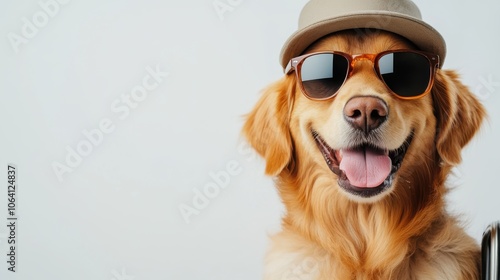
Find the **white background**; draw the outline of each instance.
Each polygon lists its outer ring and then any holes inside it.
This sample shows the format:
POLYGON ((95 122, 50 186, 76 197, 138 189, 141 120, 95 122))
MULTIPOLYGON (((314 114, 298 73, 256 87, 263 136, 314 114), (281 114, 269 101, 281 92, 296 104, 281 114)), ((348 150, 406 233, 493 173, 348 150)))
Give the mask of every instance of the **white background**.
MULTIPOLYGON (((277 58, 283 42, 295 30, 299 12, 306 1, 220 0, 233 5, 232 10, 219 15, 213 7, 214 0, 179 1, 124 1, 70 0, 43 23, 43 9, 38 0, 2 1, 0 11, 0 79, 0 186, 0 279, 93 279, 97 280, 218 279, 261 279, 263 257, 267 244, 267 235, 278 230, 283 209, 270 178, 263 176, 263 161, 247 150, 240 135, 243 117, 257 101, 260 89, 283 75, 277 58), (18 220, 16 273, 7 271, 7 204, 6 171, 8 162, 18 166, 17 212, 18 220), (104 135, 70 172, 64 173, 60 182, 53 169, 54 162, 65 164, 69 148, 74 150, 86 140, 83 132, 98 129, 100 121, 108 119, 115 130, 104 135), (195 194, 214 181, 210 173, 221 174, 229 168, 233 172, 225 188, 209 200, 209 204, 186 222, 178 209, 182 204, 192 207, 195 194), (148 68, 169 73, 126 115, 112 111, 113 104, 123 106, 121 95, 127 95, 148 76, 148 68), (21 37, 25 18, 32 23, 34 14, 41 26, 17 47, 8 38, 14 33, 21 37)), ((500 219, 498 169, 500 130, 499 100, 500 88, 500 2, 493 0, 466 1, 451 0, 431 1, 417 0, 424 19, 441 32, 448 44, 448 53, 444 67, 458 70, 466 84, 479 96, 489 111, 489 118, 478 135, 464 151, 464 162, 449 182, 456 187, 450 194, 449 211, 462 214, 468 225, 468 232, 478 240, 488 223, 500 219)))

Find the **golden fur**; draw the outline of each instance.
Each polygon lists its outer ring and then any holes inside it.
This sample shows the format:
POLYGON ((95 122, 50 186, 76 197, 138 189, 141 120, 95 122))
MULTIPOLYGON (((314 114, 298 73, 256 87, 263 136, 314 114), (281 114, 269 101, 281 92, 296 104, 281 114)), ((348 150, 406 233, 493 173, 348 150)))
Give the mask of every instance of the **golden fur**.
MULTIPOLYGON (((485 114, 483 107, 452 71, 438 70, 431 93, 416 100, 402 100, 389 93, 373 70, 373 64, 368 61, 359 61, 351 76, 335 97, 326 101, 308 100, 302 93, 293 74, 287 75, 267 88, 247 118, 243 131, 250 144, 266 161, 266 174, 276 177, 277 188, 286 208, 281 232, 272 237, 272 244, 266 258, 265 280, 360 279, 479 279, 480 249, 474 240, 465 233, 455 218, 446 212, 444 197, 447 191, 445 181, 452 167, 461 161, 461 151, 478 129, 485 114), (395 148, 414 130, 414 137, 389 192, 371 200, 359 200, 342 191, 337 183, 337 177, 328 167, 311 134, 311 129, 317 131, 334 145, 347 125, 342 116, 342 109, 348 100, 359 95, 375 96, 385 101, 390 111, 384 135, 387 146, 395 148)), ((380 31, 361 34, 351 31, 334 33, 321 39, 311 46, 306 52, 334 50, 352 54, 377 53, 390 49, 415 48, 411 43, 394 34, 380 31)))

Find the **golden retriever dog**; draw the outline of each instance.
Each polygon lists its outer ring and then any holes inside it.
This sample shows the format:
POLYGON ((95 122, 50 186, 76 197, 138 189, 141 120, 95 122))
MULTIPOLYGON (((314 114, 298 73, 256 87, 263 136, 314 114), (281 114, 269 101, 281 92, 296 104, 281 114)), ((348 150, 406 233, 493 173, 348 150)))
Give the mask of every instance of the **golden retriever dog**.
MULTIPOLYGON (((354 56, 348 76, 334 96, 318 100, 304 95, 304 89, 293 70, 264 90, 261 98, 247 117, 242 132, 251 145, 266 161, 265 173, 275 178, 278 192, 286 208, 282 222, 282 231, 274 235, 265 262, 264 280, 357 279, 480 279, 480 249, 475 240, 466 234, 457 218, 447 213, 444 197, 448 191, 445 182, 453 167, 461 162, 461 150, 478 130, 485 114, 484 108, 452 71, 446 71, 434 66, 435 76, 429 92, 417 98, 402 98, 391 91, 374 68, 373 56, 356 54, 379 54, 387 51, 416 50, 415 46, 404 38, 386 31, 360 33, 352 30, 346 30, 323 37, 308 48, 304 54, 336 51, 354 56)), ((324 85, 310 85, 306 91, 325 91, 324 85)))

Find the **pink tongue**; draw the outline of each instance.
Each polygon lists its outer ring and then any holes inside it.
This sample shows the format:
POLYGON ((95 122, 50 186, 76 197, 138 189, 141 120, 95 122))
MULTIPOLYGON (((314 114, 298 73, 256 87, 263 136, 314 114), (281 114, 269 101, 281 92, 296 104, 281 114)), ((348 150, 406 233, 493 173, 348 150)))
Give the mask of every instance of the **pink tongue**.
POLYGON ((378 186, 383 183, 385 179, 389 176, 391 169, 391 159, 386 154, 381 151, 368 148, 363 149, 358 149, 354 150, 348 149, 341 150, 342 158, 339 167, 346 175, 349 180, 351 185, 362 188, 373 188, 378 186))

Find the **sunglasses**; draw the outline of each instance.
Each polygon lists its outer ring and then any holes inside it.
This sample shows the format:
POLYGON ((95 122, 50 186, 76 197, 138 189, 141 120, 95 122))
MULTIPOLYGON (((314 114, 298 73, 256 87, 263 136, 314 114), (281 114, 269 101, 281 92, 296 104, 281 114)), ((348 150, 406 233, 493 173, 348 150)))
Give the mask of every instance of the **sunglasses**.
POLYGON ((286 68, 284 73, 289 74, 294 70, 300 83, 301 89, 305 96, 314 100, 325 100, 335 96, 351 75, 356 61, 365 59, 373 62, 375 71, 380 79, 393 94, 402 99, 414 99, 419 98, 425 95, 431 90, 434 80, 436 70, 439 66, 439 56, 434 54, 412 50, 394 50, 378 53, 380 54, 365 54, 351 55, 340 52, 320 52, 307 54, 291 59, 286 68))

